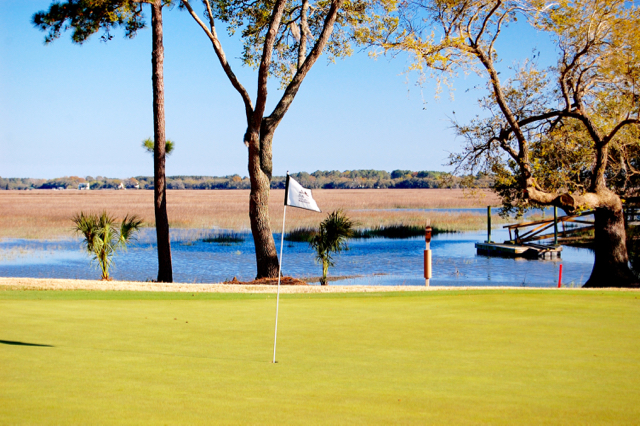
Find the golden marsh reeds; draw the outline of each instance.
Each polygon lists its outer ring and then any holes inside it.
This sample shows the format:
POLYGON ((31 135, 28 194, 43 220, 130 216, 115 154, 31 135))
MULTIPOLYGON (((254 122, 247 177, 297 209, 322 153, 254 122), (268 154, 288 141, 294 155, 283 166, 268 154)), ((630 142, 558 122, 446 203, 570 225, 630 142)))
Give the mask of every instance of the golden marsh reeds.
MULTIPOLYGON (((314 197, 325 213, 342 207, 357 224, 360 229, 394 225, 417 225, 424 226, 426 222, 442 230, 469 230, 482 229, 486 224, 486 215, 470 212, 434 212, 395 210, 400 209, 436 209, 475 208, 500 204, 498 199, 492 192, 483 192, 469 197, 460 189, 371 189, 349 190, 325 189, 313 191, 314 197)), ((100 212, 104 210, 121 219, 127 214, 136 214, 144 220, 146 226, 154 226, 153 192, 145 190, 116 191, 112 190, 87 191, 67 190, 63 191, 36 190, 32 191, 0 191, 0 237, 43 239, 73 235, 71 217, 78 212, 100 212)), ((220 228, 238 231, 248 231, 250 226, 248 210, 249 190, 174 190, 167 193, 167 202, 170 225, 174 228, 208 229, 220 228)), ((287 230, 302 227, 316 227, 326 215, 298 209, 290 208, 287 212, 287 230)), ((284 190, 271 190, 270 211, 272 230, 277 233, 281 229, 282 221, 284 190)))

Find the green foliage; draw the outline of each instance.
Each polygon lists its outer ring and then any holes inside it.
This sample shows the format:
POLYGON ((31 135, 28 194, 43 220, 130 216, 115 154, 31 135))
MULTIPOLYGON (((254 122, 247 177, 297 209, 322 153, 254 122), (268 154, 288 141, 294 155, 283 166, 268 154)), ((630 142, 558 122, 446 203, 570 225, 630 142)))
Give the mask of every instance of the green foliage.
POLYGON ((319 231, 314 236, 310 242, 310 246, 316 251, 316 259, 322 263, 323 273, 320 283, 323 285, 327 285, 327 278, 328 268, 334 265, 332 254, 340 252, 347 249, 347 239, 353 235, 354 224, 346 215, 342 210, 336 210, 328 215, 328 216, 320 225, 319 231))
MULTIPOLYGON (((408 170, 389 172, 381 170, 352 170, 340 171, 334 170, 332 171, 317 171, 310 174, 305 172, 290 174, 305 187, 312 189, 347 189, 370 188, 459 188, 464 177, 453 176, 449 173, 436 171, 412 171, 408 170)), ((477 188, 488 188, 491 183, 491 178, 483 175, 471 178, 477 188)), ((284 177, 274 176, 272 180, 272 188, 284 188, 284 177)))
MULTIPOLYGON (((309 53, 315 42, 321 38, 327 16, 335 2, 323 0, 313 1, 299 1, 291 0, 286 3, 276 38, 270 65, 270 75, 281 80, 281 88, 286 87, 298 69, 299 54, 301 35, 306 37, 309 53)), ((395 0, 344 0, 337 13, 336 22, 324 51, 329 61, 350 56, 355 44, 368 44, 372 38, 380 37, 383 28, 387 28, 395 23, 395 19, 389 19, 388 11, 395 7, 395 0)), ((261 63, 265 40, 274 8, 274 2, 270 0, 260 0, 252 2, 225 0, 207 0, 211 6, 213 18, 226 24, 229 35, 233 35, 239 32, 242 38, 243 50, 241 57, 244 64, 257 69, 261 63)))
POLYGON ((411 177, 412 175, 412 171, 408 170, 393 170, 391 174, 391 179, 397 179, 407 177, 411 177))
POLYGON ((146 26, 142 15, 142 3, 134 0, 69 0, 65 2, 53 2, 48 11, 40 11, 33 15, 32 22, 36 28, 49 33, 45 36, 45 42, 49 43, 60 37, 61 31, 73 29, 71 38, 74 43, 82 44, 94 33, 103 30, 102 40, 106 41, 112 39, 111 30, 118 27, 124 27, 126 37, 133 38, 139 30, 146 26))
MULTIPOLYGON (((393 180, 389 172, 381 170, 347 170, 343 172, 337 171, 318 171, 311 173, 302 172, 291 175, 305 187, 313 189, 342 189, 405 188, 458 188, 462 187, 489 188, 493 183, 493 177, 487 173, 479 173, 475 175, 455 176, 445 172, 427 171, 410 172, 393 180)), ((142 189, 153 189, 153 176, 138 176, 122 180, 100 176, 81 178, 72 176, 47 180, 23 178, 0 178, 0 189, 76 189, 79 182, 89 182, 92 190, 101 189, 116 189, 120 183, 131 189, 138 185, 142 189)), ((250 179, 238 175, 216 176, 185 176, 180 175, 166 177, 168 189, 250 189, 250 179)), ((285 176, 272 176, 271 189, 285 189, 285 176)))
MULTIPOLYGON (((152 138, 148 138, 142 141, 142 148, 153 155, 154 151, 154 142, 152 138)), ((166 140, 165 145, 165 152, 167 156, 170 155, 173 151, 175 147, 175 143, 174 142, 170 140, 166 140)))
MULTIPOLYGON (((292 174, 303 186, 314 189, 401 188, 456 188, 472 186, 476 188, 489 188, 493 182, 493 177, 485 173, 460 177, 444 172, 431 171, 409 172, 412 177, 402 176, 396 179, 391 179, 389 172, 374 170, 354 170, 345 172, 335 171, 318 171, 310 174, 305 172, 292 174)), ((92 189, 116 189, 122 182, 126 188, 135 188, 137 184, 142 189, 153 189, 153 176, 138 176, 125 179, 110 178, 101 176, 81 178, 74 176, 46 180, 42 179, 20 178, 0 178, 0 189, 13 189, 17 190, 36 189, 76 189, 81 182, 89 182, 92 189)), ((168 189, 248 189, 250 185, 249 178, 236 175, 223 176, 167 176, 167 185, 168 189)), ((273 176, 271 188, 276 189, 284 189, 285 176, 273 176)))
POLYGON ((143 222, 136 216, 125 216, 118 229, 115 219, 104 210, 101 215, 95 214, 85 214, 81 212, 72 218, 75 225, 74 231, 83 237, 83 243, 88 253, 94 256, 92 260, 97 262, 101 272, 101 280, 109 280, 109 270, 113 263, 113 258, 117 251, 121 249, 126 249, 127 242, 133 239, 135 234, 139 229, 143 222))

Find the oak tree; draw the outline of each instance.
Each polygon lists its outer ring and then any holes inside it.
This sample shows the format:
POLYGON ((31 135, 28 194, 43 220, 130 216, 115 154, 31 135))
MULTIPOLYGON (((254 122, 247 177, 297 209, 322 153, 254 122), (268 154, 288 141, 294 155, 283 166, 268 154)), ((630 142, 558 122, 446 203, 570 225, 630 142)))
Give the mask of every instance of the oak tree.
POLYGON ((534 0, 419 0, 404 6, 401 15, 401 25, 392 40, 383 46, 388 49, 400 49, 414 53, 416 69, 447 79, 460 70, 478 72, 487 82, 488 95, 479 101, 484 114, 467 124, 454 123, 456 130, 465 140, 463 151, 451 157, 452 163, 464 171, 490 171, 496 178, 495 188, 502 197, 505 210, 510 211, 542 206, 557 206, 569 213, 590 209, 595 211, 595 258, 593 271, 585 287, 618 287, 639 286, 629 267, 625 238, 625 228, 619 180, 632 177, 637 165, 639 112, 640 43, 637 36, 640 14, 638 8, 632 3, 621 0, 590 0, 583 2, 564 0, 549 2, 534 0), (496 44, 504 27, 519 19, 550 35, 559 56, 554 66, 540 70, 533 56, 512 70, 509 78, 504 78, 500 70, 496 44))

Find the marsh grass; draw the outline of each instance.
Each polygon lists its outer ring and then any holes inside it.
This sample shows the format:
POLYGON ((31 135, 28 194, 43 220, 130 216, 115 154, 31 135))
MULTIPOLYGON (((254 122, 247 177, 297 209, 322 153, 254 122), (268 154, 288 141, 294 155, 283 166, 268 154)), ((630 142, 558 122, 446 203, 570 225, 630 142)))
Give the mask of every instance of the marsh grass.
POLYGON ((296 228, 285 234, 284 240, 292 242, 307 242, 307 243, 311 242, 312 238, 317 234, 318 228, 306 227, 304 228, 296 228))
POLYGON ((206 243, 232 244, 235 243, 242 243, 245 239, 246 235, 242 233, 230 232, 224 232, 220 233, 213 233, 199 240, 206 243))
MULTIPOLYGON (((410 238, 420 236, 424 236, 425 232, 425 225, 413 225, 393 224, 395 225, 381 226, 370 228, 356 228, 353 232, 352 239, 386 238, 395 239, 399 239, 410 238)), ((294 242, 310 242, 314 236, 319 231, 315 228, 309 227, 303 228, 296 228, 286 234, 284 240, 294 242)), ((450 229, 442 230, 434 227, 431 234, 435 235, 441 233, 457 232, 450 229)))
MULTIPOLYGON (((393 226, 424 226, 428 221, 435 228, 445 231, 461 231, 483 229, 486 225, 485 215, 462 210, 458 212, 436 212, 389 210, 394 209, 476 208, 499 204, 499 199, 492 193, 486 191, 470 198, 463 190, 449 189, 369 189, 351 190, 322 189, 313 191, 314 198, 325 212, 341 208, 363 229, 393 226)), ((143 226, 154 227, 153 192, 145 190, 116 191, 112 190, 85 191, 69 190, 61 191, 36 190, 32 191, 0 191, 0 237, 39 239, 55 238, 72 235, 72 224, 69 218, 79 210, 108 210, 118 217, 123 217, 128 213, 135 214, 144 220, 143 226)), ((249 190, 169 190, 167 196, 168 214, 171 228, 209 229, 218 228, 242 232, 250 229, 248 210, 249 190)), ((299 228, 316 228, 323 217, 317 213, 299 209, 289 209, 287 216, 287 232, 299 228)), ((272 190, 270 200, 271 227, 274 232, 280 232, 282 221, 284 190, 272 190)), ((496 215, 493 220, 496 226, 507 222, 496 215)))
POLYGON ((53 255, 58 251, 63 249, 61 245, 48 245, 45 247, 38 247, 16 246, 9 248, 0 249, 0 261, 6 262, 19 260, 25 258, 32 259, 36 258, 45 259, 53 255))
MULTIPOLYGON (((353 238, 359 238, 363 239, 374 238, 381 238, 379 237, 395 239, 409 238, 419 236, 423 236, 425 233, 425 227, 416 225, 391 225, 389 226, 378 227, 371 229, 360 229, 355 231, 353 238)), ((439 232, 434 229, 433 233, 435 234, 439 232)))
POLYGON ((0 250, 0 261, 14 261, 21 258, 33 257, 38 256, 39 258, 43 258, 45 253, 41 250, 37 250, 33 248, 21 247, 13 247, 9 249, 4 249, 0 250))

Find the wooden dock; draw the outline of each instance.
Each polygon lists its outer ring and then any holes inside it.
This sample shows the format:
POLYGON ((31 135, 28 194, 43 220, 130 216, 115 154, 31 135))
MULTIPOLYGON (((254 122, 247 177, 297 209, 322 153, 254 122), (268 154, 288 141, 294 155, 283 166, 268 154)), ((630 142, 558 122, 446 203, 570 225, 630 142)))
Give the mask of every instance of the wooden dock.
POLYGON ((532 259, 545 259, 560 258, 561 256, 562 246, 545 245, 532 243, 518 244, 485 242, 483 243, 476 243, 475 245, 478 254, 491 256, 510 257, 522 257, 532 259))

